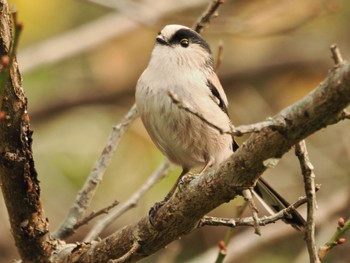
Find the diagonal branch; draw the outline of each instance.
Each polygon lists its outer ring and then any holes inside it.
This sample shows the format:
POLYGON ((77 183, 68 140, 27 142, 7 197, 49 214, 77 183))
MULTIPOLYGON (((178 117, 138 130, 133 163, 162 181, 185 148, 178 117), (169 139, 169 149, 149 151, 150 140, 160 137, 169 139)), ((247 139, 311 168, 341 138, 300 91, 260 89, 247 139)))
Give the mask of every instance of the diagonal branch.
POLYGON ((101 209, 95 212, 94 211, 90 213, 90 214, 79 221, 74 225, 73 230, 75 230, 82 226, 83 225, 87 224, 92 220, 97 217, 103 214, 108 214, 110 210, 119 204, 119 202, 118 201, 114 201, 113 203, 108 206, 101 209))
MULTIPOLYGON (((81 53, 86 52, 114 38, 120 37, 139 28, 143 24, 149 24, 167 15, 198 6, 204 3, 204 0, 194 0, 190 1, 184 0, 165 3, 161 4, 157 1, 143 1, 142 5, 146 7, 141 10, 133 10, 137 15, 137 22, 122 13, 111 13, 102 17, 54 37, 45 40, 37 44, 27 48, 20 52, 19 57, 22 72, 26 73, 34 70, 41 66, 51 63, 56 63, 81 53), (91 37, 91 32, 95 32, 95 37, 91 37), (158 8, 160 4, 163 8, 158 8)), ((113 7, 120 1, 113 1, 113 7)), ((123 1, 130 5, 132 1, 123 1)))
POLYGON ((165 160, 155 171, 145 183, 127 200, 123 203, 115 210, 110 213, 105 217, 99 220, 92 228, 87 235, 84 240, 86 242, 96 239, 104 229, 108 226, 120 216, 127 211, 132 208, 136 206, 142 196, 156 183, 161 179, 168 173, 170 164, 168 160, 165 160))
POLYGON ((332 237, 325 244, 319 248, 318 252, 318 256, 321 261, 326 257, 333 248, 344 243, 347 240, 343 237, 342 237, 345 233, 346 232, 350 230, 350 219, 349 219, 345 222, 344 218, 340 217, 338 220, 338 225, 336 230, 332 237))
POLYGON ((193 29, 197 32, 201 34, 204 28, 210 23, 211 19, 212 18, 216 16, 216 13, 218 9, 224 2, 223 0, 213 0, 209 5, 207 8, 199 18, 193 27, 193 29))
MULTIPOLYGON (((226 130, 220 127, 206 119, 202 114, 196 111, 185 101, 180 100, 178 96, 173 92, 169 90, 168 94, 174 104, 175 104, 181 109, 193 115, 211 127, 220 132, 220 134, 230 134, 234 136, 241 136, 248 133, 253 133, 258 132, 265 128, 277 129, 282 131, 286 125, 285 121, 281 118, 267 118, 267 120, 257 123, 245 125, 241 125, 235 128, 231 123, 230 130, 226 130)), ((345 111, 341 117, 343 119, 347 118, 345 111)))
POLYGON ((86 211, 89 206, 102 179, 104 174, 112 159, 114 153, 123 135, 133 121, 138 116, 135 104, 125 116, 120 123, 114 126, 105 146, 100 156, 82 188, 79 193, 73 205, 70 209, 68 214, 61 225, 53 234, 54 237, 62 239, 66 238, 72 234, 73 234, 76 227, 75 225, 84 217, 86 211))
POLYGON ((209 171, 204 175, 193 180, 186 188, 179 192, 156 213, 152 226, 148 220, 148 216, 144 217, 137 222, 126 227, 93 245, 88 244, 82 248, 74 250, 71 255, 79 259, 78 262, 105 262, 112 258, 119 258, 128 253, 136 241, 142 246, 126 262, 134 262, 142 258, 149 256, 181 236, 191 232, 202 217, 216 207, 234 198, 244 189, 251 187, 267 168, 264 164, 265 160, 273 158, 280 158, 296 144, 308 136, 329 125, 334 124, 339 121, 339 115, 350 102, 350 65, 347 63, 330 70, 327 77, 316 89, 299 101, 283 110, 272 118, 272 120, 284 120, 286 127, 282 130, 278 130, 267 127, 252 135, 234 154, 217 169, 209 171))

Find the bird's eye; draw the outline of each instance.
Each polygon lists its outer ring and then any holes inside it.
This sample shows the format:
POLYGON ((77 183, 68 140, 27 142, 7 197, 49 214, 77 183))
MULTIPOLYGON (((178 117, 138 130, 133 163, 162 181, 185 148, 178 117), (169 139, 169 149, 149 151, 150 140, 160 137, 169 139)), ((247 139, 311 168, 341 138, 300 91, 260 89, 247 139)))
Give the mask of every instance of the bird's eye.
POLYGON ((189 46, 189 40, 186 38, 184 38, 180 40, 180 44, 181 46, 186 48, 187 47, 189 46))

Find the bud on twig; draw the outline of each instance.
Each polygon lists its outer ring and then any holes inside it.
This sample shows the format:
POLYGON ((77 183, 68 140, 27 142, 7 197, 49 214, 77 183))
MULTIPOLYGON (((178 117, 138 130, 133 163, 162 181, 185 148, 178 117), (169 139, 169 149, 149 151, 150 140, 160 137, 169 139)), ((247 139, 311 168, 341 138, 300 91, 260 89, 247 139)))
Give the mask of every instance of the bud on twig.
POLYGON ((340 227, 344 227, 345 223, 345 221, 343 217, 340 217, 338 220, 338 226, 340 227))

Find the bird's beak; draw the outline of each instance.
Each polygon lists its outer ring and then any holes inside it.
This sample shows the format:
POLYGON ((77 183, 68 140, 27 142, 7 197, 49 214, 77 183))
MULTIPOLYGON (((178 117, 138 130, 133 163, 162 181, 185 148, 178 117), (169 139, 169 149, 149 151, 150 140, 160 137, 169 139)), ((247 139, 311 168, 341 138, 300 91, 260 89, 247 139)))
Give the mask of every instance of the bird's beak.
POLYGON ((159 45, 164 45, 169 46, 169 44, 165 39, 163 35, 159 34, 156 38, 156 43, 161 44, 159 45))

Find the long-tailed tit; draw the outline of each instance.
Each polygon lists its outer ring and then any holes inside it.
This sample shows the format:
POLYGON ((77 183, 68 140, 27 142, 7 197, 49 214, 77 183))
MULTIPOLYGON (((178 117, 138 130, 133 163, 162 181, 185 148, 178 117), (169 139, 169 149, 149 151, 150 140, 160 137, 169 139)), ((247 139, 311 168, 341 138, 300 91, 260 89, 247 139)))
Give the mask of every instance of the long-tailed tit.
MULTIPOLYGON (((199 34, 187 27, 179 25, 166 25, 156 38, 156 42, 148 65, 138 81, 136 89, 136 102, 138 111, 145 127, 153 141, 162 152, 172 162, 181 166, 183 170, 177 181, 163 201, 156 204, 150 212, 151 218, 158 208, 171 198, 181 178, 191 169, 195 167, 202 167, 201 174, 210 167, 218 165, 232 155, 239 146, 230 134, 222 134, 199 118, 178 107, 172 100, 168 93, 174 93, 180 100, 189 105, 196 112, 200 114, 209 122, 224 130, 229 130, 230 121, 227 110, 228 103, 226 95, 213 68, 213 58, 209 45, 199 34)), ((264 181, 260 179, 253 190, 275 211, 279 211, 289 205, 283 198, 264 181)), ((305 224, 304 220, 296 211, 284 220, 298 229, 302 229, 305 224)))

